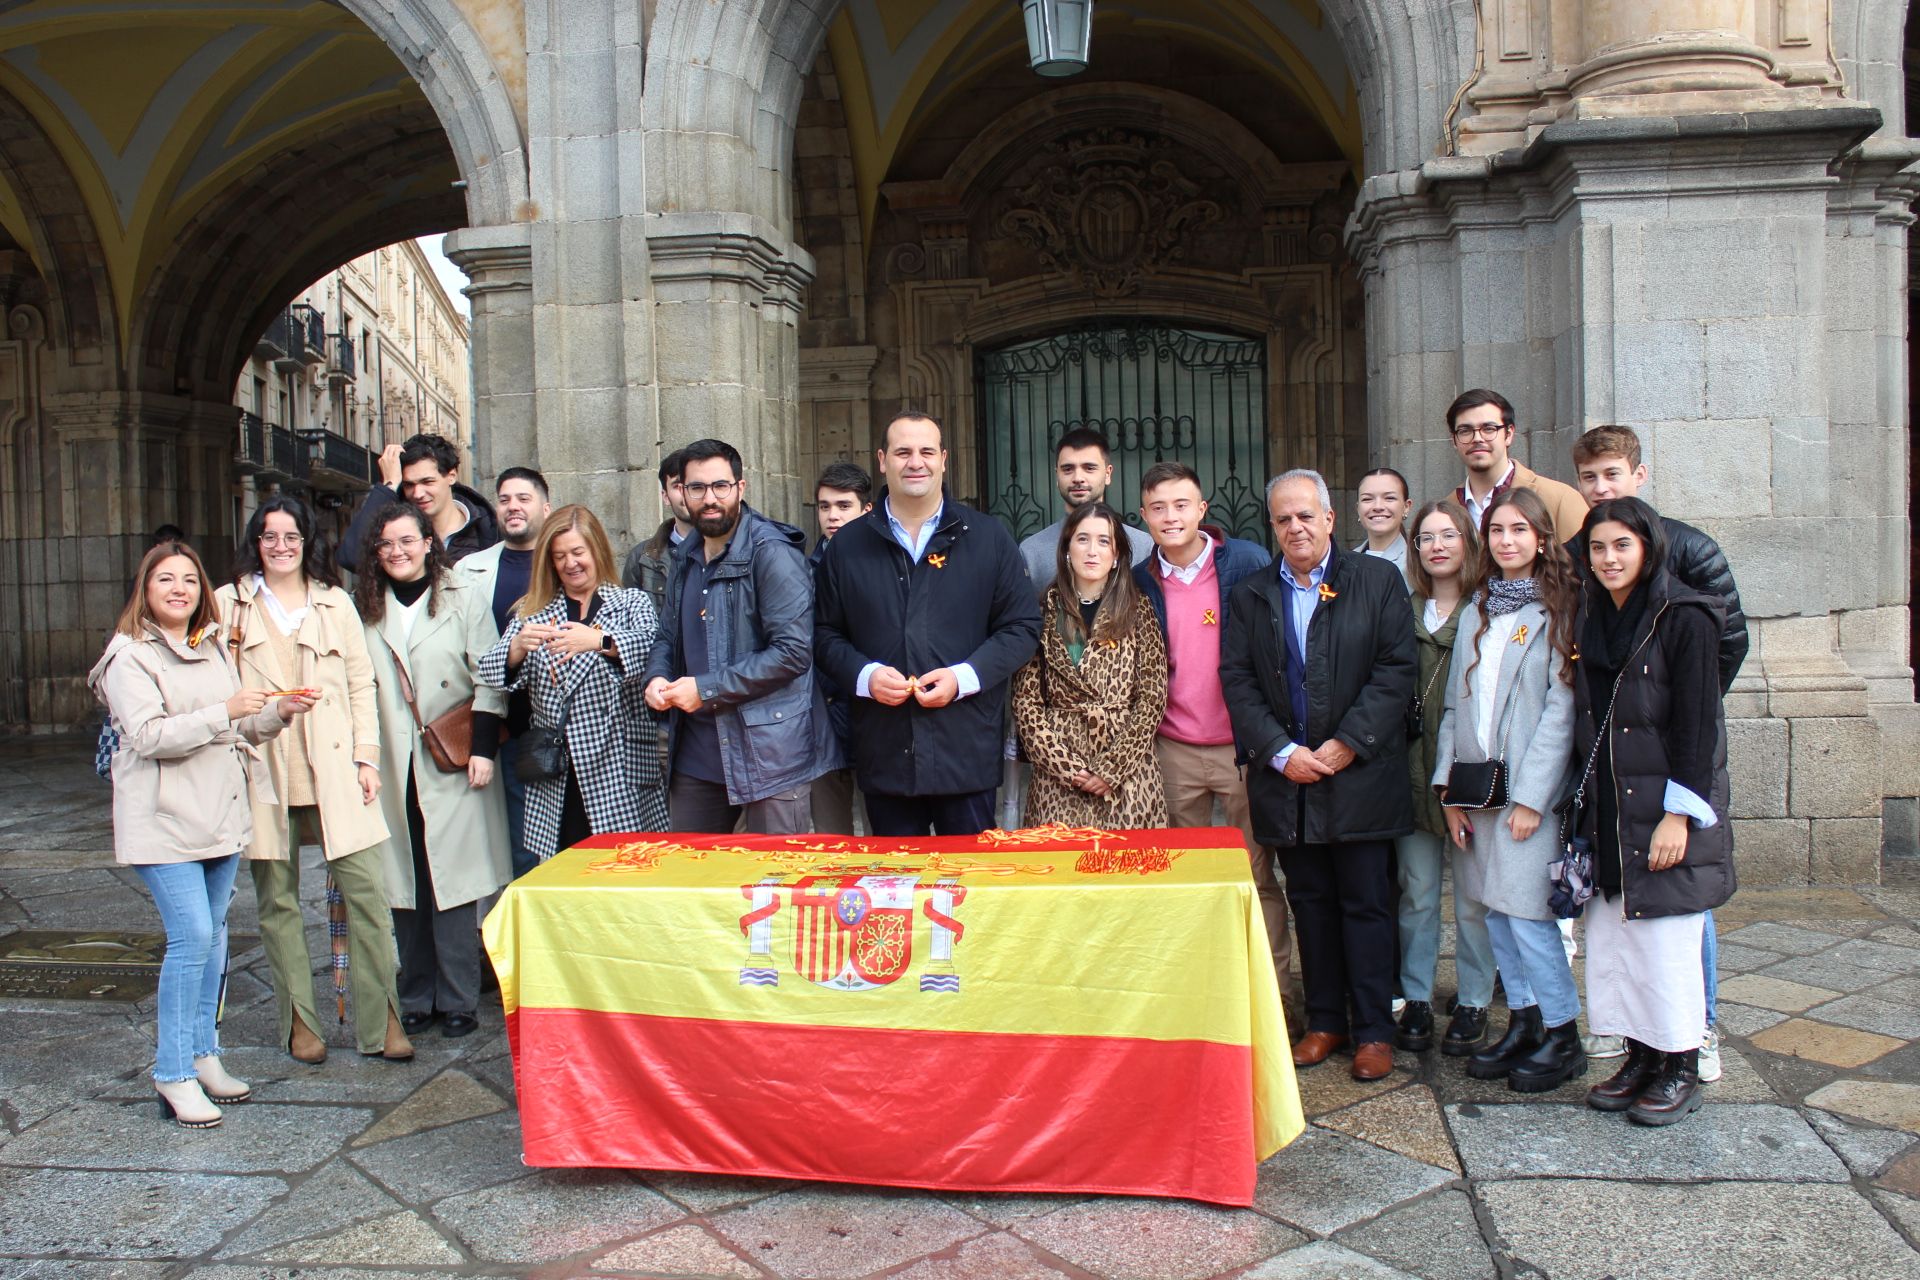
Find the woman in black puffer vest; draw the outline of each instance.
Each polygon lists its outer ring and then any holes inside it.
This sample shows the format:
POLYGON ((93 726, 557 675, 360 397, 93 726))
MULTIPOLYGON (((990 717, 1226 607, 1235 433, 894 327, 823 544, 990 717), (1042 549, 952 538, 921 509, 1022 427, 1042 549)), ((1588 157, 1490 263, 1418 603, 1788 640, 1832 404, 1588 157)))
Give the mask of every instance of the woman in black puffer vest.
POLYGON ((1719 602, 1686 589, 1665 571, 1666 539, 1656 511, 1637 497, 1604 501, 1589 512, 1578 543, 1593 573, 1585 585, 1580 618, 1575 734, 1577 759, 1589 774, 1580 828, 1593 842, 1596 892, 1587 909, 1587 1000, 1594 1033, 1625 1036, 1629 1054, 1613 1077, 1589 1090, 1589 1104, 1652 1125, 1672 1124, 1697 1110, 1702 1101, 1697 1065, 1706 1016, 1701 961, 1703 914, 1727 902, 1734 890, 1725 729, 1716 655, 1723 619, 1719 602))

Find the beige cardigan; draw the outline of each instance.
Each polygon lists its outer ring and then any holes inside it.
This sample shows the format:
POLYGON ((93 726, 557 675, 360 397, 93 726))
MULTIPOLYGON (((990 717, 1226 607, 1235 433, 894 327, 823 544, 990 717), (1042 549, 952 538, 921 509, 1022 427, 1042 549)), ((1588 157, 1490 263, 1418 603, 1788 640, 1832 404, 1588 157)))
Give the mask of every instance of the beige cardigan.
POLYGON ((139 638, 116 633, 87 680, 122 732, 112 765, 115 854, 122 864, 165 864, 221 857, 241 852, 252 839, 251 793, 272 799, 271 783, 256 747, 285 728, 277 700, 243 721, 230 722, 224 702, 242 687, 223 650, 224 638, 216 627, 191 648, 151 627, 139 638))

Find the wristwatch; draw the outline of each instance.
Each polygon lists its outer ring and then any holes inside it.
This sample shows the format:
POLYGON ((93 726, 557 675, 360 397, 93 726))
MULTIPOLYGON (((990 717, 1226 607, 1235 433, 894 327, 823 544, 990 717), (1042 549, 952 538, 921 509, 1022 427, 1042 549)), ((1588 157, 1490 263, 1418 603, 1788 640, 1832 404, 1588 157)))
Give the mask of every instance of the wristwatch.
POLYGON ((616 651, 614 639, 611 634, 603 634, 600 646, 600 650, 604 655, 611 656, 615 655, 616 651))

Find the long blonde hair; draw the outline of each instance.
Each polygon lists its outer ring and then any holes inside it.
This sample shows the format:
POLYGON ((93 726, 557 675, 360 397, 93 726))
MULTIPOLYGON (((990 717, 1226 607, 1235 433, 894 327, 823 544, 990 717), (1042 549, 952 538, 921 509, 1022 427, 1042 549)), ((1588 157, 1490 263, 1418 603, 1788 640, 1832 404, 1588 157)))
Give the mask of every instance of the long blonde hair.
POLYGON ((571 504, 553 511, 544 522, 532 553, 528 591, 516 604, 514 611, 522 618, 529 618, 551 603, 563 592, 552 559, 552 544, 562 533, 577 532, 586 543, 595 561, 596 587, 621 587, 609 540, 599 519, 585 505, 571 504))

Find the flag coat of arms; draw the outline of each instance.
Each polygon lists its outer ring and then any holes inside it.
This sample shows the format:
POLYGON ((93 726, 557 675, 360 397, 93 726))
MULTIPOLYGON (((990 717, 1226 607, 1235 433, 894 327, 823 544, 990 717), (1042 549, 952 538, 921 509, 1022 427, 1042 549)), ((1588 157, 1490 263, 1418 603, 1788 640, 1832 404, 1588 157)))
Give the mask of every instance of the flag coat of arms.
POLYGON ((1237 829, 1130 832, 1048 828, 912 842, 838 837, 597 836, 510 885, 483 927, 508 1014, 526 1162, 537 1166, 635 1167, 990 1191, 1082 1191, 1168 1195, 1248 1205, 1258 1163, 1304 1129, 1264 927, 1237 829))

